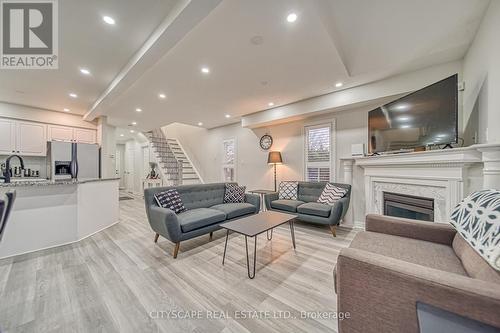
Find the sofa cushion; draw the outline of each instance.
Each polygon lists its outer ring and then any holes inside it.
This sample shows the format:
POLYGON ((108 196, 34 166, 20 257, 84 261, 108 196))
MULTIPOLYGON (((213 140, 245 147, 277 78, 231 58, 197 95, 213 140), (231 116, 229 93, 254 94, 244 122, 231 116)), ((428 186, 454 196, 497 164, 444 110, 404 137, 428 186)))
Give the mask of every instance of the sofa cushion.
POLYGON ((310 202, 309 203, 305 203, 297 207, 297 212, 304 214, 318 216, 325 217, 329 217, 332 208, 328 205, 320 203, 310 202))
POLYGON ((298 192, 298 182, 294 181, 281 181, 279 185, 279 199, 282 200, 297 200, 298 192))
POLYGON ((183 232, 187 232, 195 230, 215 223, 224 221, 226 218, 226 214, 219 210, 208 208, 195 208, 197 209, 188 210, 177 215, 178 220, 180 225, 183 232))
POLYGON ((333 205, 340 199, 346 195, 347 191, 347 189, 340 187, 334 185, 330 183, 327 183, 324 188, 322 193, 316 202, 324 204, 333 205))
POLYGON ((461 201, 451 213, 451 224, 455 227, 457 231, 470 245, 482 257, 495 269, 500 271, 500 190, 482 190, 471 194, 461 201))
POLYGON ((211 209, 215 209, 221 211, 226 214, 226 219, 230 219, 241 216, 249 214, 253 214, 256 213, 256 207, 253 205, 249 203, 225 203, 227 204, 222 204, 216 205, 211 207, 211 209))
POLYGON ((175 189, 169 189, 155 194, 154 197, 159 207, 171 209, 176 214, 180 213, 186 210, 186 209, 183 203, 177 190, 175 189))
POLYGON ((229 183, 225 185, 224 203, 244 203, 245 196, 246 186, 239 186, 233 183, 229 183))
POLYGON ((451 246, 420 240, 367 231, 363 231, 358 233, 350 244, 350 247, 378 254, 400 260, 440 270, 465 276, 468 276, 455 252, 451 246))
POLYGON ((305 203, 303 201, 295 200, 275 200, 271 202, 271 206, 272 208, 291 212, 297 212, 297 207, 305 203))

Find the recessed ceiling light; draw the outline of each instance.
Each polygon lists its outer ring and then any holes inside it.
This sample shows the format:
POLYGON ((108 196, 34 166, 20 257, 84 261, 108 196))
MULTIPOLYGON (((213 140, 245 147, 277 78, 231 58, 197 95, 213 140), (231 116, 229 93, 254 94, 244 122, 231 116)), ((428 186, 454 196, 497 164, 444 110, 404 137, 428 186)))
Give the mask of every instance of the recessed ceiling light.
POLYGON ((202 67, 201 70, 202 73, 206 74, 210 73, 210 68, 206 67, 202 67))
POLYGON ((84 68, 80 68, 80 72, 85 75, 90 75, 90 71, 88 69, 84 68))
POLYGON ((339 88, 343 86, 343 83, 341 82, 339 82, 335 84, 335 87, 339 88))
POLYGON ((291 13, 287 16, 286 20, 290 23, 292 23, 296 21, 298 16, 297 15, 296 13, 291 13))
POLYGON ((130 133, 134 133, 135 131, 134 130, 130 130, 130 133))
POLYGON ((133 126, 137 125, 137 121, 136 123, 135 121, 131 123, 133 126))
POLYGON ((114 19, 112 17, 108 16, 103 16, 103 21, 108 24, 110 25, 114 25, 116 23, 114 19))
POLYGON ((274 104, 273 102, 269 102, 268 105, 269 106, 271 107, 275 105, 274 104))
POLYGON ((157 96, 161 99, 165 99, 166 97, 167 96, 163 93, 161 93, 157 96))
POLYGON ((79 96, 77 94, 73 93, 69 93, 69 96, 73 98, 77 98, 79 96))
POLYGON ((203 123, 202 122, 198 122, 198 126, 203 126, 203 123))
POLYGON ((120 134, 120 137, 124 137, 124 134, 120 134))
POLYGON ((225 118, 230 118, 232 116, 228 114, 227 115, 226 113, 225 118))
POLYGON ((64 108, 63 110, 64 112, 68 112, 71 110, 67 108, 64 108))
POLYGON ((140 108, 136 108, 135 111, 137 112, 141 112, 144 111, 140 108))

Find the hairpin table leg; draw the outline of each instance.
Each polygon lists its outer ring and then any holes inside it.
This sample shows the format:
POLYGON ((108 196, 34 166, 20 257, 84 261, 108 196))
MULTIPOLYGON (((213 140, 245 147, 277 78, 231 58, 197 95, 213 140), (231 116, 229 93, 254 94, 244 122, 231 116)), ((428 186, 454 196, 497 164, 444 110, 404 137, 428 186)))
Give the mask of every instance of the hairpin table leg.
POLYGON ((256 255, 257 253, 256 248, 257 240, 257 236, 258 235, 254 236, 254 248, 253 267, 253 274, 250 273, 249 255, 248 251, 248 247, 247 236, 245 236, 246 255, 247 263, 247 270, 248 276, 251 280, 252 279, 255 277, 256 263, 256 255))
POLYGON ((228 239, 229 231, 228 229, 226 233, 225 245, 224 249, 223 258, 222 265, 224 265, 226 252, 228 239))

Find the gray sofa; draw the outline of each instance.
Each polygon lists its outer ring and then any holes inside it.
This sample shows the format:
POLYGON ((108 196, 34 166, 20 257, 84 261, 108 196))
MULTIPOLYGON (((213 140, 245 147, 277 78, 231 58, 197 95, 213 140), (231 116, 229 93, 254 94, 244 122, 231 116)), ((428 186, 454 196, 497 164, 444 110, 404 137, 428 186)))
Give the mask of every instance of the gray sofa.
POLYGON ((366 230, 357 234, 348 248, 342 249, 338 257, 334 273, 337 296, 337 312, 342 313, 350 313, 350 319, 339 320, 339 333, 362 332, 406 332, 410 333, 429 332, 491 332, 500 330, 500 273, 488 264, 464 239, 451 225, 447 224, 405 219, 379 215, 367 215, 366 220, 366 230))
POLYGON ((332 206, 316 202, 325 187, 326 182, 298 182, 298 200, 280 200, 277 192, 265 195, 265 204, 267 209, 287 213, 297 214, 299 220, 312 223, 325 225, 329 226, 333 236, 336 237, 336 233, 335 226, 338 226, 344 217, 349 207, 351 189, 351 185, 339 183, 330 183, 348 190, 345 196, 338 201, 332 206))
POLYGON ((180 247, 180 242, 186 240, 206 234, 210 234, 210 240, 212 237, 212 232, 220 228, 219 225, 224 222, 235 219, 258 213, 260 209, 260 199, 258 195, 250 194, 245 194, 245 203, 223 203, 225 188, 225 183, 215 183, 211 184, 206 184, 188 185, 173 187, 158 187, 145 189, 144 193, 146 213, 151 227, 156 234, 154 241, 157 242, 159 235, 175 243, 173 257, 176 258, 180 247), (162 208, 157 205, 154 195, 159 192, 173 188, 177 189, 187 210, 176 215, 171 209, 162 208))

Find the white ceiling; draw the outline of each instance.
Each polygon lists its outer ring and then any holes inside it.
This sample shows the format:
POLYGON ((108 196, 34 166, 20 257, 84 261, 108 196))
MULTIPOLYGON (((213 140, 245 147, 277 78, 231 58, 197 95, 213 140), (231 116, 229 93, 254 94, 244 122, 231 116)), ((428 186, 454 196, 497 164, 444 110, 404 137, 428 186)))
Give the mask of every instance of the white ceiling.
MULTIPOLYGON (((111 123, 124 128, 133 121, 138 121, 137 129, 147 130, 173 122, 181 122, 196 125, 199 121, 209 128, 234 122, 244 115, 267 109, 270 101, 277 106, 334 91, 336 82, 344 81, 344 89, 405 72, 463 58, 476 32, 489 0, 234 0, 224 0, 216 7, 218 0, 212 0, 212 8, 202 8, 205 19, 192 20, 189 33, 171 38, 169 34, 177 25, 170 25, 157 40, 157 54, 145 53, 148 59, 135 68, 120 73, 125 79, 105 91, 113 78, 172 8, 173 1, 106 1, 108 8, 102 8, 101 2, 71 0, 72 10, 61 8, 64 26, 71 27, 61 33, 61 69, 57 71, 0 72, 0 100, 59 110, 68 106, 82 113, 88 110, 87 119, 106 114, 111 123), (119 23, 114 27, 104 26, 99 18, 105 10, 113 11, 119 23), (95 73, 92 77, 81 77, 77 67, 83 64, 95 73), (82 97, 76 101, 70 100, 66 93, 74 89, 82 97), (296 22, 288 23, 285 18, 290 11, 299 14, 296 22), (211 72, 208 76, 200 73, 200 66, 210 66, 211 72), (250 40, 256 36, 262 37, 262 44, 254 45, 250 40), (164 101, 157 98, 159 91, 169 96, 164 101), (79 15, 70 15, 77 6, 79 15), (139 106, 144 112, 134 112, 139 106)), ((177 21, 190 19, 178 16, 177 21)))
POLYGON ((170 11, 179 0, 143 0, 139 1, 109 0, 65 0, 58 2, 59 18, 59 70, 0 70, 0 101, 44 108, 59 111, 69 107, 72 113, 85 114, 93 103, 152 32, 170 11), (113 26, 105 24, 102 19, 103 15, 112 16, 117 23, 113 26), (80 67, 88 68, 93 75, 84 76, 79 71, 80 67), (79 95, 78 99, 72 99, 68 95, 71 91, 79 95))

